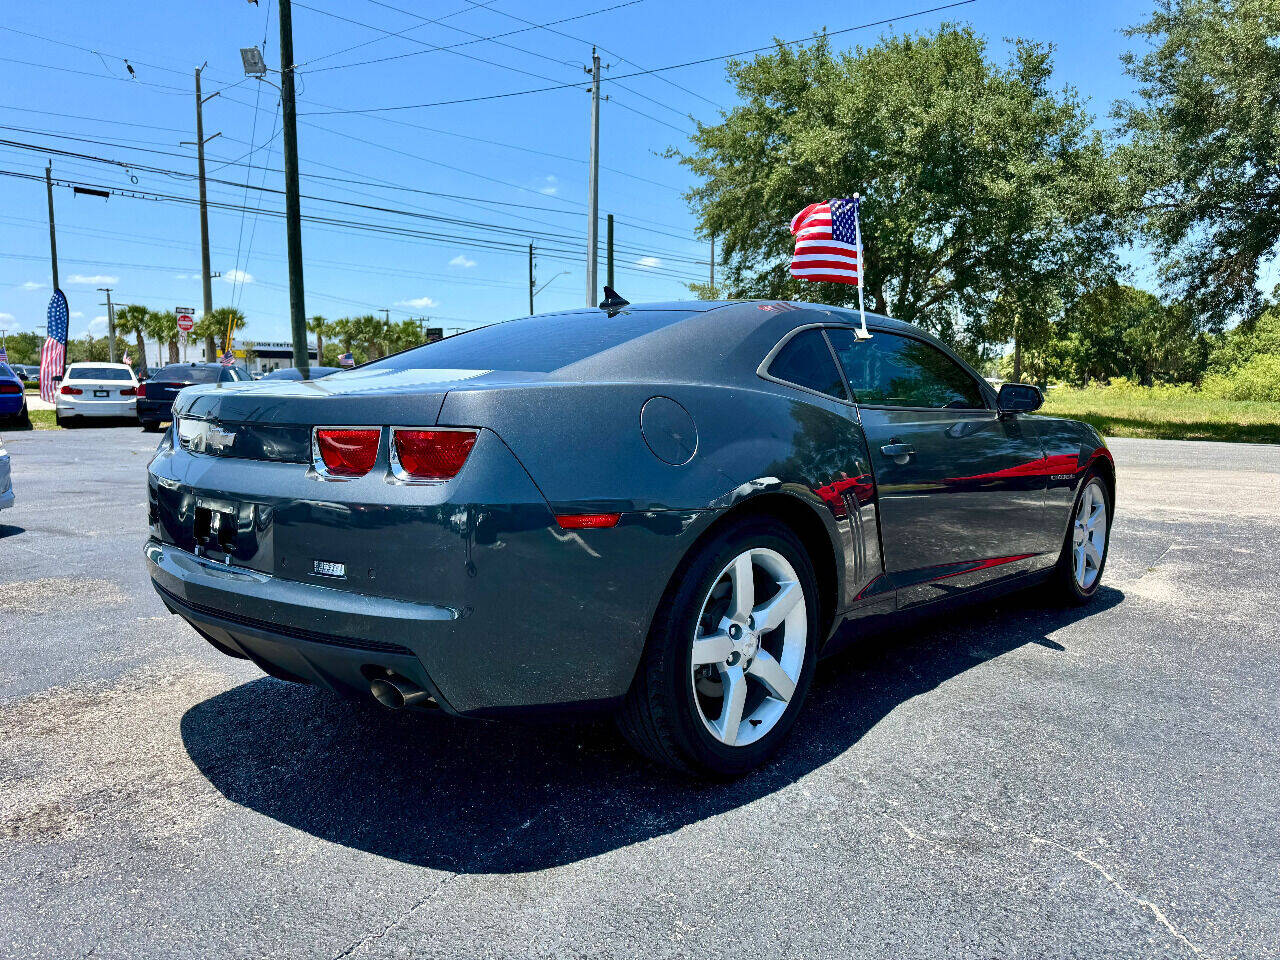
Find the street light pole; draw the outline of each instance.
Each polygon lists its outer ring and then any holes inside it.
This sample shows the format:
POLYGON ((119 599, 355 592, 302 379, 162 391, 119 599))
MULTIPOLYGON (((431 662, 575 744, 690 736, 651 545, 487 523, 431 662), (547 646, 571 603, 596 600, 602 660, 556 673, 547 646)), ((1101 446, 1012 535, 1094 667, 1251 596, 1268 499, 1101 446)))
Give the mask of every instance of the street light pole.
POLYGON ((52 285, 56 292, 59 288, 58 262, 57 255, 53 197, 51 181, 51 163, 46 168, 46 181, 48 204, 48 213, 52 268, 52 285))
POLYGON ((597 52, 593 46, 592 65, 588 72, 592 75, 592 87, 589 177, 588 191, 589 199, 587 253, 586 307, 597 306, 599 292, 597 284, 598 232, 598 167, 599 133, 600 79, 601 62, 597 52))
POLYGON ((104 292, 106 295, 106 301, 108 324, 109 363, 117 363, 116 334, 113 307, 111 299, 112 288, 98 288, 99 292, 104 292))
POLYGON ((299 183, 293 42, 290 0, 278 0, 277 6, 280 35, 280 63, 281 79, 287 239, 291 330, 294 366, 300 370, 304 379, 309 378, 309 363, 305 311, 300 212, 300 187, 299 183))

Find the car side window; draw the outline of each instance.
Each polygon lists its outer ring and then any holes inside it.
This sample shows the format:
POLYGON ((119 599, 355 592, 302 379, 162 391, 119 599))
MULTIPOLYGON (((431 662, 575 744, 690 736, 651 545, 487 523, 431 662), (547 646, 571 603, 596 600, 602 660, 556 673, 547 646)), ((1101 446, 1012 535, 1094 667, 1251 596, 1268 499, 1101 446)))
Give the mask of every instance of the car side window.
POLYGON ((848 328, 833 328, 828 331, 857 403, 871 406, 980 409, 987 407, 975 379, 950 357, 932 345, 918 339, 877 331, 869 340, 858 340, 848 328))
POLYGON ((768 369, 769 375, 776 379, 810 389, 841 400, 848 399, 840 373, 834 361, 822 331, 816 328, 802 331, 791 338, 775 356, 768 369))

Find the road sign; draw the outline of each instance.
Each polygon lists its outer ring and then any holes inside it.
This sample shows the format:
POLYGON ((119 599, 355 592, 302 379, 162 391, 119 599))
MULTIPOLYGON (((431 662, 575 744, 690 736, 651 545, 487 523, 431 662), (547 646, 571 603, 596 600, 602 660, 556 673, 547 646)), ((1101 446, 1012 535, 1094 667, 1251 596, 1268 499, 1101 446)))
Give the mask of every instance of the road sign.
POLYGON ((175 310, 178 328, 184 333, 190 333, 194 326, 194 308, 180 307, 175 310))

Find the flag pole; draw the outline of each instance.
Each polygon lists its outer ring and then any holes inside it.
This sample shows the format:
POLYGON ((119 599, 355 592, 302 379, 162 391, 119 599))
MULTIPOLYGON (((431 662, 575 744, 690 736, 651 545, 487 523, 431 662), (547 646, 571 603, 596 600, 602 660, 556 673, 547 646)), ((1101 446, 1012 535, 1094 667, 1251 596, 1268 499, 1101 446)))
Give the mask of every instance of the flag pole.
POLYGON ((853 199, 855 226, 855 240, 858 265, 858 280, 857 284, 860 319, 861 323, 860 329, 855 334, 858 339, 870 339, 871 337, 866 325, 864 302, 863 282, 865 278, 865 269, 862 245, 862 236, 860 222, 860 197, 859 193, 853 193, 853 199))

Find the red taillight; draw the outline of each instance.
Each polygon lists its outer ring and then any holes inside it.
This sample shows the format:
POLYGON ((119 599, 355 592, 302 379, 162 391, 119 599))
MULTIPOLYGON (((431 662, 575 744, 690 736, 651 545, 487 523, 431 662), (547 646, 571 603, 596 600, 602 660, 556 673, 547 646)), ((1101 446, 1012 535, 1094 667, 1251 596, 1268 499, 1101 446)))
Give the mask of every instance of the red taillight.
POLYGON ((447 480, 457 475, 465 462, 478 437, 475 430, 397 429, 393 431, 395 453, 403 474, 409 478, 423 480, 447 480))
POLYGON ((146 394, 146 383, 142 383, 137 386, 136 391, 136 396, 141 398, 145 398, 146 394))
POLYGON ((67 385, 63 385, 60 390, 60 393, 64 395, 83 395, 83 390, 67 385))
POLYGON ((608 528, 616 526, 620 519, 620 513, 599 513, 597 514, 579 514, 557 515, 556 519, 559 526, 564 529, 583 529, 608 528))
POLYGON ((0 394, 22 394, 24 389, 21 384, 8 381, 0 382, 0 394))
POLYGON ((130 387, 121 390, 121 396, 135 396, 138 392, 138 388, 130 387))
POLYGON ((336 476, 354 477, 368 473, 376 459, 381 432, 381 428, 359 428, 355 429, 328 428, 316 430, 315 434, 318 451, 327 471, 336 476))

